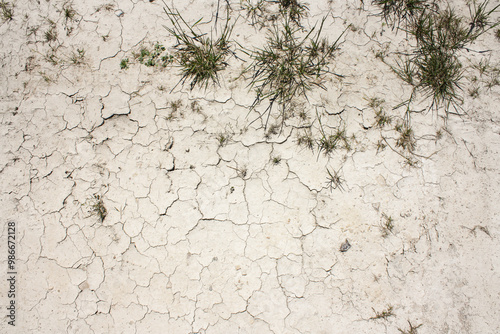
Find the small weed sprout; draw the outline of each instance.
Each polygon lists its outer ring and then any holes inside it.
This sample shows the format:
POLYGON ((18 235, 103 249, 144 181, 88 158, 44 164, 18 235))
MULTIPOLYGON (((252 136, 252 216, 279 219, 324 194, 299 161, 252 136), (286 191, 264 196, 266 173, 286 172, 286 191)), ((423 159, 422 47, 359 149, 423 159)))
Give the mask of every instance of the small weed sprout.
POLYGON ((401 25, 405 28, 411 25, 413 21, 419 17, 424 10, 432 6, 426 0, 375 0, 372 2, 382 8, 381 14, 388 25, 393 29, 399 29, 401 25))
POLYGON ((321 120, 317 113, 317 117, 320 125, 320 130, 321 136, 317 143, 319 153, 323 152, 325 156, 328 155, 338 148, 342 148, 348 150, 346 151, 351 151, 351 146, 348 139, 345 128, 337 128, 334 134, 327 135, 324 130, 321 120))
POLYGON ((32 26, 27 29, 27 37, 32 36, 32 34, 35 38, 37 34, 40 27, 38 26, 32 26))
POLYGON ((408 151, 409 153, 413 152, 416 146, 416 142, 413 130, 408 124, 398 124, 395 128, 395 129, 400 135, 396 142, 396 147, 400 147, 404 150, 408 151))
POLYGON ((216 138, 218 142, 220 148, 224 146, 229 142, 230 136, 228 134, 224 133, 219 133, 216 138))
POLYGON ((51 77, 50 77, 44 72, 39 72, 39 73, 45 82, 49 84, 54 81, 53 80, 51 77))
POLYGON ((475 99, 479 97, 479 87, 476 87, 469 89, 469 96, 475 99))
POLYGON ((146 47, 142 47, 139 53, 135 55, 139 62, 144 65, 149 67, 153 67, 158 66, 165 68, 174 61, 173 56, 167 53, 164 53, 166 49, 163 45, 158 42, 153 45, 151 52, 146 47))
POLYGON ((495 36, 498 41, 500 41, 500 29, 497 29, 495 32, 495 36))
POLYGON ((486 87, 489 89, 494 88, 492 87, 498 86, 500 85, 500 81, 498 77, 499 76, 492 76, 488 81, 486 84, 486 87))
POLYGON ((109 4, 104 4, 100 6, 95 8, 96 12, 100 12, 100 11, 104 10, 109 12, 113 10, 115 5, 112 3, 107 3, 109 4))
POLYGON ((406 158, 405 156, 404 162, 403 162, 405 166, 412 168, 414 168, 418 167, 419 161, 415 159, 415 158, 411 156, 407 156, 406 158))
POLYGON ((47 31, 46 30, 44 35, 46 43, 47 42, 52 42, 57 40, 57 31, 55 25, 51 25, 49 29, 47 31))
POLYGON ((418 334, 418 329, 424 324, 420 324, 417 326, 413 326, 411 322, 408 319, 408 323, 410 327, 408 330, 403 330, 399 328, 397 329, 403 334, 418 334))
POLYGON ((386 100, 377 97, 373 97, 371 98, 366 98, 364 99, 368 102, 368 106, 374 110, 378 110, 383 104, 385 101, 386 100))
POLYGON ((246 0, 242 2, 242 7, 246 12, 247 19, 250 19, 250 23, 253 27, 254 26, 258 23, 259 19, 263 17, 265 13, 267 2, 266 0, 257 0, 255 4, 253 4, 251 0, 246 0))
POLYGON ((487 10, 489 4, 489 0, 487 0, 477 6, 476 0, 472 2, 474 7, 473 9, 469 8, 471 23, 470 22, 471 27, 470 30, 472 31, 476 29, 475 35, 479 35, 497 26, 500 23, 494 23, 489 21, 490 15, 494 13, 500 6, 498 5, 491 9, 487 10))
POLYGON ((486 73, 487 73, 490 66, 489 60, 483 59, 481 59, 478 63, 474 64, 473 63, 473 67, 479 71, 480 76, 482 76, 486 73))
POLYGON ((236 171, 239 178, 245 179, 247 177, 248 171, 246 167, 234 168, 236 167, 228 166, 230 168, 236 171))
POLYGON ((89 201, 90 212, 92 215, 96 215, 99 219, 101 223, 103 222, 107 215, 107 210, 105 206, 101 196, 97 194, 94 194, 92 198, 89 201))
POLYGON ((280 156, 276 156, 272 158, 272 164, 275 165, 279 165, 281 162, 281 158, 280 156))
POLYGON ((129 59, 127 58, 123 58, 125 59, 122 59, 120 63, 120 67, 122 70, 130 68, 129 67, 129 59))
POLYGON ((54 66, 58 64, 58 58, 55 53, 54 53, 50 51, 44 56, 44 60, 53 65, 55 65, 54 66))
POLYGON ((320 152, 324 152, 325 155, 328 155, 334 151, 337 147, 337 143, 338 143, 335 137, 336 136, 331 135, 327 136, 324 133, 317 143, 319 151, 320 152))
POLYGON ((278 0, 279 5, 281 14, 290 18, 290 20, 300 26, 301 19, 307 15, 309 9, 306 5, 301 3, 297 0, 278 0))
POLYGON ((300 146, 304 147, 311 150, 312 151, 314 150, 315 142, 315 141, 311 134, 310 133, 306 133, 297 137, 297 144, 300 146))
POLYGON ((0 3, 0 12, 1 16, 4 21, 5 22, 10 21, 13 19, 14 11, 14 5, 13 5, 10 3, 3 0, 1 0, 0 3))
POLYGON ((247 172, 247 168, 243 167, 239 169, 238 172, 239 177, 243 179, 247 176, 248 170, 247 172))
POLYGON ((71 57, 70 58, 71 63, 75 65, 79 65, 84 64, 85 56, 85 50, 83 49, 77 49, 77 52, 73 52, 71 57))
POLYGON ((300 120, 304 121, 304 122, 309 120, 309 116, 307 112, 308 111, 302 110, 301 110, 298 115, 300 119, 300 120))
POLYGON ((390 317, 395 315, 393 311, 393 306, 388 305, 387 309, 386 309, 380 312, 378 312, 373 308, 371 309, 374 311, 375 315, 369 319, 373 320, 382 319, 386 320, 390 317))
POLYGON ((387 125, 391 124, 392 120, 392 118, 391 117, 386 115, 384 110, 381 107, 377 112, 376 110, 375 122, 377 126, 377 127, 382 128, 386 125, 387 125))
POLYGON ((171 110, 172 108, 172 113, 176 113, 182 106, 182 102, 179 98, 179 100, 172 101, 169 103, 171 110))
MULTIPOLYGON (((177 113, 183 105, 181 100, 179 98, 178 100, 172 101, 169 102, 169 107, 171 110, 170 115, 166 118, 169 120, 171 120, 175 118, 177 113)), ((184 114, 180 113, 181 116, 184 116, 182 115, 184 114)))
POLYGON ((190 107, 191 105, 191 110, 196 113, 201 113, 202 108, 199 103, 199 102, 195 100, 196 101, 192 101, 190 107))
POLYGON ((33 71, 33 70, 36 66, 36 60, 35 56, 30 56, 26 58, 25 71, 29 72, 33 71))
POLYGON ((384 143, 386 142, 382 139, 380 139, 377 143, 377 150, 376 152, 377 154, 385 149, 388 146, 384 143))
MULTIPOLYGON (((384 238, 388 237, 391 232, 392 234, 394 227, 393 218, 384 213, 382 215, 381 231, 384 238)), ((391 310, 392 312, 392 307, 391 310)))
POLYGON ((435 141, 440 140, 443 136, 443 131, 442 129, 438 129, 436 132, 435 138, 437 140, 435 141))
POLYGON ((330 189, 331 192, 334 189, 338 189, 342 191, 344 191, 344 189, 342 185, 345 180, 339 175, 340 169, 337 171, 333 170, 333 172, 331 171, 327 168, 327 174, 328 172, 327 181, 327 185, 330 189))
POLYGON ((276 124, 272 124, 268 129, 265 135, 265 138, 268 139, 272 138, 273 135, 277 135, 278 134, 280 129, 280 125, 276 124))
POLYGON ((226 61, 229 55, 234 54, 231 50, 231 43, 230 38, 233 27, 229 25, 229 18, 227 19, 224 27, 219 37, 214 39, 194 30, 201 19, 191 25, 186 22, 177 10, 173 11, 166 4, 164 10, 171 22, 172 28, 166 27, 167 31, 175 37, 177 41, 175 57, 173 57, 180 67, 182 77, 178 84, 183 84, 190 79, 190 88, 191 90, 198 85, 206 89, 210 83, 219 84, 219 79, 218 72, 224 69, 227 65, 226 61))
POLYGON ((63 7, 63 9, 62 9, 66 23, 69 21, 74 21, 75 17, 77 14, 76 10, 73 8, 71 3, 66 3, 63 7))

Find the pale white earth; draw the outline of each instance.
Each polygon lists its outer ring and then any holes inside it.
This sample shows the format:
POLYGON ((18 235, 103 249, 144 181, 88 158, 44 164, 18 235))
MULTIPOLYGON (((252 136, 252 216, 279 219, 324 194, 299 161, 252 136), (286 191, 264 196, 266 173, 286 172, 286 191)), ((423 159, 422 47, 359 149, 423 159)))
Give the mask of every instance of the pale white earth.
MULTIPOLYGON (((179 67, 149 68, 135 60, 133 54, 158 42, 174 53, 175 40, 164 27, 170 24, 161 1, 85 1, 15 0, 13 19, 0 24, 0 211, 1 215, 0 274, 0 333, 400 333, 422 324, 414 333, 500 333, 500 136, 500 85, 488 85, 498 79, 498 72, 481 72, 473 66, 488 60, 491 67, 500 66, 500 42, 491 30, 460 54, 464 66, 462 115, 446 114, 443 108, 428 109, 429 101, 420 94, 413 107, 423 112, 412 114, 412 126, 417 140, 413 166, 409 166, 392 127, 404 114, 404 108, 392 109, 410 96, 411 88, 391 71, 399 50, 409 50, 413 42, 403 33, 386 26, 378 7, 357 0, 309 1, 309 15, 302 23, 309 30, 326 15, 324 34, 332 42, 351 24, 329 69, 344 76, 325 75, 326 90, 315 88, 308 93, 308 100, 298 97, 296 108, 307 112, 310 119, 302 121, 296 116, 287 119, 281 133, 266 135, 270 125, 278 122, 274 111, 265 130, 264 103, 250 111, 255 95, 241 71, 249 64, 247 55, 235 44, 236 55, 220 75, 220 86, 190 89, 188 82, 173 89, 180 79, 179 67), (297 146, 297 139, 306 126, 319 133, 318 114, 327 132, 341 125, 352 138, 350 151, 340 148, 329 155, 297 146), (16 327, 8 325, 7 222, 16 223, 16 327), (382 129, 375 126, 375 111, 367 102, 374 98, 385 100, 381 106, 395 123, 382 129), (103 222, 91 211, 96 195, 101 196, 108 213, 103 222), (342 186, 329 188, 327 169, 340 175, 342 186), (384 237, 385 216, 393 219, 394 229, 384 237), (392 305, 394 314, 386 319, 372 319, 392 305), (65 19, 63 9, 70 5, 77 12, 72 19, 65 19), (377 144, 384 136, 389 146, 377 153, 377 144), (47 43, 45 34, 52 28, 57 40, 47 43), (347 238, 352 247, 343 253, 339 249, 347 238), (120 69, 120 61, 130 59, 129 69, 120 69), (219 146, 221 134, 229 139, 219 146), (75 60, 79 48, 85 56, 75 60), (468 93, 478 87, 476 98, 468 93)), ((224 22, 226 1, 170 1, 190 24, 201 18, 200 29, 215 35, 215 16, 219 5, 218 28, 224 22)), ((247 49, 263 46, 267 28, 252 27, 238 0, 231 0, 231 22, 236 22, 231 38, 247 49)), ((458 1, 450 4, 468 16, 467 5, 458 1)))

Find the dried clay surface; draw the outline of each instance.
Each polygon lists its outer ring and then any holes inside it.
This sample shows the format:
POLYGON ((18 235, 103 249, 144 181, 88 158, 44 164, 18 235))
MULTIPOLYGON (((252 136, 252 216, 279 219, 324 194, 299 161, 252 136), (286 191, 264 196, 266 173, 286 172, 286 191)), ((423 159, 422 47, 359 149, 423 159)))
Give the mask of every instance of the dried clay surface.
MULTIPOLYGON (((411 104, 400 105, 412 95, 412 86, 404 82, 392 68, 416 46, 412 35, 383 17, 380 6, 359 0, 310 1, 301 16, 289 22, 301 37, 314 28, 332 43, 341 37, 324 73, 307 89, 307 97, 298 91, 286 104, 268 107, 269 98, 257 103, 252 77, 252 50, 265 49, 272 26, 282 18, 276 3, 263 2, 262 10, 251 7, 259 1, 193 0, 166 2, 147 0, 98 1, 2 0, 0 24, 0 317, 0 333, 212 333, 335 333, 485 333, 500 333, 500 110, 500 34, 492 28, 456 53, 461 62, 460 99, 454 106, 432 105, 424 90, 417 93, 411 104), (191 85, 192 77, 183 78, 178 42, 171 32, 177 11, 187 23, 214 40, 230 24, 230 48, 215 79, 191 85), (9 325, 8 223, 15 224, 16 326, 9 325)), ((457 1, 448 3, 461 15, 469 17, 468 3, 457 1)), ((500 16, 494 11, 488 21, 497 22, 500 16)), ((500 4, 491 0, 488 9, 500 4)))

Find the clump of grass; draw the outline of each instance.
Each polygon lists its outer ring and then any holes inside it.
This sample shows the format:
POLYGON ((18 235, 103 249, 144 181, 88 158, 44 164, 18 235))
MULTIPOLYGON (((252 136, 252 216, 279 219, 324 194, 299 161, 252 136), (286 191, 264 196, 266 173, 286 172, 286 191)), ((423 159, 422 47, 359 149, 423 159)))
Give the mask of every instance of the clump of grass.
POLYGON ((229 19, 227 19, 223 29, 219 37, 213 39, 205 34, 195 31, 196 27, 201 19, 191 25, 186 22, 177 10, 174 11, 167 6, 164 10, 171 22, 172 28, 165 27, 177 40, 175 59, 180 67, 182 76, 179 83, 183 84, 189 79, 191 89, 198 85, 206 89, 210 83, 219 84, 218 72, 227 67, 227 58, 234 53, 231 49, 231 42, 230 38, 233 27, 229 25, 229 19))
POLYGON ((307 92, 314 87, 326 89, 323 83, 323 76, 330 72, 328 64, 338 47, 339 42, 345 31, 340 35, 334 43, 329 43, 327 39, 322 36, 322 31, 326 18, 323 18, 316 30, 316 26, 304 36, 300 36, 303 29, 292 23, 288 16, 283 16, 281 23, 275 23, 269 31, 267 38, 267 43, 263 48, 255 50, 249 54, 253 62, 246 68, 245 73, 252 72, 250 86, 256 91, 256 98, 253 104, 252 109, 263 100, 269 101, 269 105, 261 116, 268 112, 268 121, 274 104, 280 105, 279 115, 283 123, 286 113, 295 97, 307 97, 307 92))
POLYGON ((495 32, 495 36, 498 41, 500 41, 500 29, 497 29, 495 32))
POLYGON ((432 97, 432 105, 444 105, 448 109, 451 104, 455 104, 462 101, 459 91, 462 90, 460 82, 463 76, 463 72, 461 63, 456 55, 447 51, 439 49, 435 49, 418 56, 415 59, 417 81, 416 87, 422 89, 428 97, 432 97))
POLYGON ((107 215, 107 210, 105 206, 101 196, 97 194, 94 194, 90 201, 89 205, 91 214, 96 215, 99 219, 101 223, 103 222, 107 215))
POLYGON ((431 51, 434 49, 439 49, 452 51, 460 49, 478 37, 474 30, 468 28, 463 17, 459 16, 450 6, 445 9, 436 11, 426 11, 421 14, 418 19, 413 22, 408 31, 415 37, 418 46, 422 52, 431 51))
POLYGON ((486 73, 487 73, 490 68, 490 63, 488 59, 482 59, 477 63, 473 64, 472 66, 479 71, 480 76, 482 76, 486 73))
POLYGON ((280 164, 282 159, 281 158, 280 156, 274 156, 272 159, 272 164, 274 165, 278 165, 280 164))
POLYGON ((8 2, 6 2, 2 0, 1 2, 0 0, 0 14, 2 18, 6 23, 6 21, 10 21, 13 19, 14 13, 14 5, 8 2))
MULTIPOLYGON (((401 58, 393 69, 398 76, 406 82, 415 87, 412 96, 417 91, 423 92, 426 98, 432 98, 431 108, 435 106, 444 106, 447 113, 451 105, 457 107, 463 100, 461 96, 462 89, 460 82, 463 77, 463 67, 458 56, 458 51, 464 49, 481 35, 498 24, 491 22, 489 16, 498 9, 500 5, 488 10, 489 0, 478 5, 473 1, 473 7, 469 6, 470 17, 468 19, 457 14, 451 7, 441 10, 435 4, 427 5, 424 1, 417 8, 417 15, 411 15, 411 19, 405 21, 405 30, 414 37, 417 43, 416 49, 408 56, 401 58)), ((401 3, 405 1, 386 0, 382 2, 393 3, 401 3)))
POLYGON ((395 315, 393 310, 393 306, 388 305, 387 309, 386 309, 380 312, 377 312, 373 307, 372 310, 373 310, 375 314, 376 315, 370 318, 371 320, 382 319, 386 320, 390 317, 395 315))

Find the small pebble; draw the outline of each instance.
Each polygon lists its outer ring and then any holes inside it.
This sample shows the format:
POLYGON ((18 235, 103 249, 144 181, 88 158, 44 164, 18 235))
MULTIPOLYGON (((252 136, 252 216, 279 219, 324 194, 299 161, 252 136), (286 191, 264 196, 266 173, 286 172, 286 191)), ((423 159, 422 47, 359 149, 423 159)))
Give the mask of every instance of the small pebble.
POLYGON ((347 238, 344 243, 343 242, 340 248, 340 252, 345 252, 351 248, 351 246, 348 240, 347 238))

